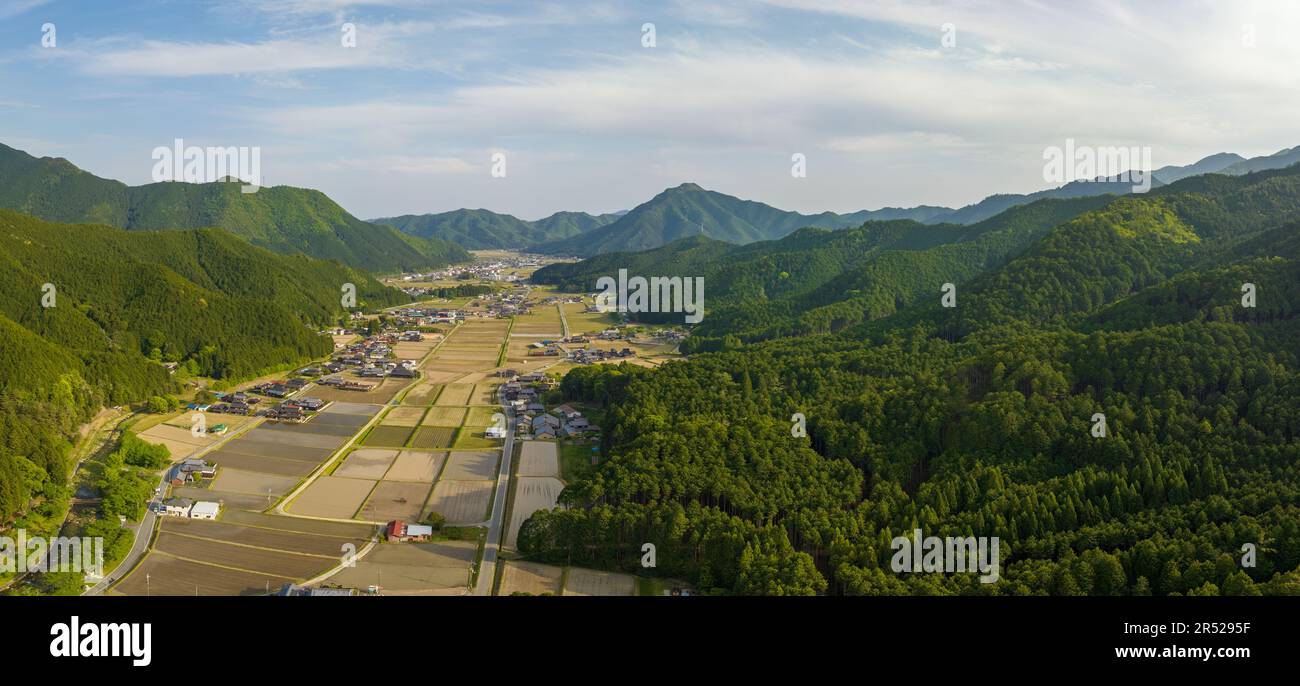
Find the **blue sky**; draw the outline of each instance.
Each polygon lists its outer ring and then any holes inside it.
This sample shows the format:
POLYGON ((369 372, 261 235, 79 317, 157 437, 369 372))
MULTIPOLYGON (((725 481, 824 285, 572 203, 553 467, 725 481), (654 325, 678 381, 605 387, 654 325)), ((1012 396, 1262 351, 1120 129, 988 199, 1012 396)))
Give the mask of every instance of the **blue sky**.
POLYGON ((123 1, 0 0, 0 142, 40 155, 63 156, 91 172, 133 184, 150 182, 151 150, 180 138, 193 145, 260 146, 264 182, 319 188, 361 218, 479 206, 532 219, 563 209, 602 212, 628 208, 682 181, 800 211, 842 211, 922 204, 962 205, 995 193, 1042 189, 1042 150, 1072 137, 1081 144, 1151 146, 1155 165, 1188 163, 1219 150, 1255 156, 1300 144, 1300 2, 853 2, 846 0, 595 2, 449 2, 405 0, 123 1), (792 153, 807 156, 807 178, 790 177, 792 153), (506 154, 507 178, 491 178, 491 156, 506 154), (342 26, 356 25, 356 48, 342 47, 342 26), (45 22, 55 25, 56 46, 40 45, 45 22), (653 22, 656 46, 642 46, 642 26, 653 22), (955 27, 956 45, 941 45, 945 23, 955 27))

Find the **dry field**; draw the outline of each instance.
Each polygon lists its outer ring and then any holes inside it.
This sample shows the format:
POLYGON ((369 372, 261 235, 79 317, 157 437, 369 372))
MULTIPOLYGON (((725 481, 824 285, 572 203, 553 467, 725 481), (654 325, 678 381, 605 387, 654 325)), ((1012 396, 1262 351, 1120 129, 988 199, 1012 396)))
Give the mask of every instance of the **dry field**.
POLYGON ((467 410, 465 407, 432 407, 421 423, 427 426, 460 427, 464 421, 467 410))
POLYGON ((376 480, 383 478, 398 454, 398 450, 378 449, 357 449, 350 453, 338 467, 333 472, 333 476, 376 480))
POLYGON ((563 568, 524 561, 507 561, 501 563, 502 569, 500 584, 497 595, 506 596, 519 592, 535 595, 549 594, 560 595, 563 568))
POLYGON ((294 581, 288 577, 239 571, 180 559, 153 551, 127 578, 113 587, 110 592, 115 595, 128 595, 189 596, 193 595, 214 596, 260 595, 279 590, 282 585, 294 581))
POLYGON ((570 567, 564 580, 563 596, 629 596, 636 595, 636 578, 631 575, 570 567))
POLYGON ((344 545, 350 543, 360 548, 365 541, 359 537, 343 537, 312 534, 236 524, 223 521, 191 520, 179 518, 164 518, 161 530, 175 534, 246 545, 273 550, 331 557, 340 557, 344 551, 344 545))
POLYGON ((495 395, 496 389, 499 384, 478 383, 473 386, 473 391, 469 399, 469 404, 476 405, 496 405, 496 400, 495 395))
POLYGON ((452 444, 457 430, 450 427, 420 427, 411 443, 413 448, 426 449, 449 448, 452 444))
POLYGON ((280 494, 262 495, 188 487, 174 487, 171 492, 172 496, 189 498, 193 500, 202 500, 215 501, 221 504, 224 511, 228 513, 234 510, 243 510, 260 511, 271 507, 279 499, 280 494))
POLYGON ((440 386, 426 381, 416 386, 406 393, 402 400, 402 405, 425 406, 431 404, 440 386))
POLYGON ((436 483, 427 510, 436 511, 445 517, 449 525, 480 524, 488 517, 488 510, 495 482, 491 481, 450 481, 443 479, 436 483))
POLYGON ((462 406, 467 405, 474 387, 470 384, 463 384, 456 383, 452 384, 448 384, 444 387, 435 404, 438 406, 462 406))
POLYGON ((258 527, 277 529, 315 535, 365 539, 370 537, 377 530, 373 525, 358 523, 333 522, 237 511, 230 511, 222 514, 222 522, 258 527))
POLYGON ((451 453, 441 478, 445 480, 472 480, 493 479, 496 473, 499 457, 499 451, 456 451, 451 453))
POLYGON ((396 407, 389 411, 383 418, 381 424, 389 426, 402 426, 413 427, 420 424, 425 412, 425 408, 421 407, 396 407))
POLYGON ((559 467, 558 448, 554 442, 544 441, 522 441, 518 470, 518 476, 555 477, 560 477, 559 467))
POLYGON ((463 422, 465 426, 477 428, 485 428, 492 425, 494 416, 502 412, 501 408, 497 406, 475 406, 469 408, 469 412, 463 422))
POLYGON ((176 557, 242 571, 261 573, 300 579, 310 578, 340 563, 341 554, 319 555, 306 555, 175 534, 165 530, 158 535, 154 545, 155 551, 165 553, 176 557))
POLYGON ((564 486, 563 482, 553 477, 525 477, 517 477, 506 539, 503 545, 508 548, 516 548, 518 533, 524 523, 535 511, 554 508, 557 500, 564 486))
POLYGON ((298 483, 299 479, 295 477, 287 477, 233 469, 221 468, 212 484, 213 491, 263 495, 267 494, 282 495, 290 490, 298 483))
POLYGON ((392 481, 406 481, 431 483, 436 477, 446 458, 446 452, 432 452, 402 451, 385 476, 385 480, 392 481))
POLYGON ((359 550, 375 530, 372 526, 314 521, 226 509, 220 521, 204 521, 164 517, 156 545, 141 564, 110 591, 115 594, 136 595, 259 595, 278 590, 283 583, 311 578, 339 564, 347 544, 359 550))
POLYGON ((403 447, 413 433, 411 427, 402 427, 381 425, 373 427, 359 443, 368 446, 380 446, 403 447))
POLYGON ((370 521, 387 522, 393 520, 417 521, 424 509, 425 502, 430 492, 430 484, 426 483, 391 481, 381 481, 370 495, 358 518, 370 521))
POLYGON ((425 543, 383 544, 359 560, 354 568, 347 568, 330 577, 326 583, 361 588, 377 585, 381 587, 381 593, 391 595, 430 593, 467 588, 470 576, 470 565, 477 555, 477 543, 464 541, 425 543))
POLYGON ((161 444, 167 448, 173 461, 184 459, 197 450, 213 442, 217 437, 209 434, 199 437, 192 436, 189 428, 182 428, 165 424, 156 425, 139 433, 140 438, 150 443, 161 444))
POLYGON ((314 517, 349 519, 358 511, 377 482, 373 480, 354 479, 330 476, 323 476, 318 478, 292 501, 287 509, 293 514, 314 517))

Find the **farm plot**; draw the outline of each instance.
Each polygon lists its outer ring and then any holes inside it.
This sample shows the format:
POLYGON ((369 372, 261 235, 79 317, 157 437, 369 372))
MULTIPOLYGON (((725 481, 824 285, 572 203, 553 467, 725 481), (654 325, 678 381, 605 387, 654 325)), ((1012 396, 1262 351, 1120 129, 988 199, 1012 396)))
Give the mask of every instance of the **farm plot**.
POLYGON ((541 441, 522 441, 518 471, 518 476, 541 476, 560 477, 557 445, 553 442, 541 441))
POLYGON ((455 451, 450 454, 448 463, 441 478, 443 480, 473 480, 492 479, 496 474, 499 455, 498 451, 455 451))
POLYGON ((241 571, 182 559, 154 551, 128 576, 112 588, 112 593, 136 596, 154 595, 163 596, 190 596, 194 595, 213 596, 264 595, 270 590, 277 590, 284 584, 295 580, 284 576, 241 571))
POLYGON ((172 489, 172 496, 189 498, 193 500, 205 500, 219 502, 226 513, 224 519, 229 519, 229 514, 235 510, 243 510, 260 511, 272 506, 281 494, 262 494, 242 493, 190 487, 176 487, 172 489))
POLYGON ((502 561, 502 574, 497 595, 506 596, 516 593, 526 593, 532 595, 559 594, 563 571, 561 567, 521 561, 502 561))
POLYGON ((381 425, 373 427, 359 443, 369 446, 382 446, 403 447, 412 434, 412 429, 408 427, 402 427, 381 425))
POLYGON ((562 481, 553 477, 520 477, 516 480, 515 491, 507 535, 504 546, 515 549, 519 531, 526 520, 536 511, 554 508, 564 485, 562 481))
POLYGON ((494 416, 502 411, 498 406, 475 406, 470 408, 464 420, 464 425, 468 427, 481 428, 485 428, 492 425, 494 416))
POLYGON ((357 449, 350 453, 339 467, 333 471, 333 476, 376 480, 382 478, 399 453, 395 450, 377 449, 357 449))
POLYGON ((333 557, 342 555, 345 544, 351 543, 359 549, 364 542, 363 538, 325 536, 227 523, 222 521, 193 520, 178 518, 165 518, 161 530, 175 534, 282 551, 333 557))
POLYGON ((422 449, 447 448, 451 447, 457 430, 450 427, 421 427, 417 431, 412 442, 412 447, 422 449))
POLYGON ((314 461, 258 456, 234 452, 222 449, 207 455, 206 459, 217 464, 223 469, 233 469, 257 472, 288 477, 304 477, 312 472, 319 462, 314 461))
POLYGON ((457 481, 439 480, 436 484, 426 512, 435 511, 443 515, 449 524, 477 524, 483 522, 487 517, 493 489, 495 481, 457 481))
POLYGON ((402 481, 432 483, 446 458, 446 452, 430 452, 402 451, 384 477, 388 481, 402 481))
MULTIPOLYGON (((427 382, 440 389, 442 384, 455 381, 464 374, 464 370, 450 369, 436 369, 431 365, 436 362, 436 358, 426 362, 421 368, 421 372, 427 382)), ((429 397, 432 399, 433 395, 429 397)))
POLYGON ((476 405, 495 405, 497 384, 475 384, 473 391, 469 400, 469 404, 476 405))
POLYGON ((216 437, 209 434, 198 437, 193 436, 188 428, 182 428, 165 424, 159 424, 139 433, 140 437, 147 442, 164 445, 168 450, 173 461, 183 459, 199 449, 213 442, 216 437))
POLYGON ((335 401, 372 404, 386 404, 402 389, 414 382, 414 379, 399 379, 390 377, 385 379, 369 391, 359 391, 345 390, 327 386, 321 386, 311 389, 312 396, 327 401, 335 401))
POLYGON ((377 584, 383 594, 416 594, 467 588, 470 577, 470 566, 477 554, 477 544, 466 540, 428 543, 411 543, 396 545, 381 545, 356 562, 356 567, 343 569, 329 578, 327 583, 362 588, 377 584))
POLYGON ((299 479, 295 477, 273 475, 230 468, 221 468, 212 484, 212 489, 216 491, 250 494, 268 494, 281 495, 285 493, 298 483, 299 479))
POLYGON ((351 402, 334 402, 324 410, 324 414, 333 415, 346 415, 370 417, 377 413, 382 407, 381 405, 351 402))
POLYGON ((406 393, 403 397, 401 401, 403 405, 414 406, 426 406, 432 403, 440 386, 426 381, 416 386, 406 393))
POLYGON ((421 407, 396 407, 389 411, 382 419, 381 425, 390 426, 400 426, 413 427, 419 425, 425 413, 425 408, 421 407))
POLYGON ((636 578, 631 575, 569 567, 564 582, 563 596, 630 596, 636 594, 636 578))
POLYGON ((154 545, 155 550, 176 557, 242 571, 282 576, 297 579, 309 578, 327 570, 339 563, 340 555, 306 555, 190 537, 163 531, 158 536, 154 545))
POLYGON ((305 516, 345 519, 352 518, 362 505, 377 482, 373 480, 352 479, 343 477, 323 476, 313 481, 293 502, 288 508, 292 513, 305 516))
POLYGON ((423 419, 422 424, 428 426, 459 427, 464 421, 468 409, 464 407, 432 407, 423 419))
POLYGON ((469 384, 464 384, 455 383, 444 386, 444 387, 435 404, 438 406, 462 406, 466 405, 473 390, 473 386, 469 384))
POLYGON ((229 511, 222 516, 222 522, 258 527, 269 528, 325 536, 353 538, 369 538, 376 530, 373 525, 359 523, 333 522, 272 515, 251 512, 229 511))
POLYGON ((361 511, 359 518, 364 520, 386 522, 394 520, 416 521, 420 516, 430 491, 430 484, 426 483, 394 481, 381 481, 374 489, 361 511))
POLYGON ((603 331, 613 327, 617 323, 612 313, 590 312, 584 312, 587 304, 567 303, 563 305, 565 309, 565 318, 568 323, 571 334, 593 333, 603 331))

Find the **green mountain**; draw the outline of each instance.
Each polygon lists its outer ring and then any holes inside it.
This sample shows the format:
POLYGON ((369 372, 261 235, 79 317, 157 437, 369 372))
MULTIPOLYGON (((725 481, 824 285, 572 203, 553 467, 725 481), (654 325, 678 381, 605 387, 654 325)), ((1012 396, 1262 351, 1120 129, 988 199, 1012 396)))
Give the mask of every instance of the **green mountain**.
MULTIPOLYGON (((688 580, 705 592, 752 594, 912 595, 1294 595, 1300 589, 1300 196, 1300 167, 1238 176, 1192 176, 1144 195, 1041 201, 1006 212, 976 236, 969 227, 874 224, 839 232, 801 231, 781 241, 744 246, 776 261, 793 259, 770 248, 790 240, 813 253, 799 279, 814 279, 818 268, 852 267, 804 285, 780 286, 795 303, 903 255, 919 257, 985 242, 1001 232, 1024 242, 957 284, 955 307, 942 306, 937 280, 959 281, 943 271, 923 275, 926 294, 886 317, 847 327, 808 332, 783 322, 759 322, 783 335, 742 339, 754 321, 716 326, 716 345, 690 344, 696 355, 658 367, 590 366, 573 369, 560 384, 564 398, 601 407, 605 459, 565 486, 558 509, 534 513, 520 529, 519 549, 534 560, 634 572, 640 541, 654 540, 662 576, 688 580), (895 536, 998 537, 998 571, 987 585, 974 573, 925 574, 894 571, 895 536), (1239 564, 1246 543, 1266 551, 1252 567, 1239 564), (1256 286, 1257 306, 1243 306, 1241 288, 1256 286), (851 249, 869 257, 860 262, 835 254, 851 249)), ((721 249, 708 293, 767 287, 773 265, 721 249)), ((698 270, 696 255, 719 247, 701 239, 656 250, 666 260, 674 250, 698 270)), ((904 270, 876 274, 902 283, 926 262, 909 262, 904 270)), ((710 326, 717 313, 711 309, 695 332, 710 326)))
POLYGON ((224 228, 258 246, 283 254, 300 253, 323 259, 333 259, 368 271, 385 272, 431 268, 471 259, 458 245, 434 238, 410 242, 394 230, 358 220, 319 191, 282 186, 262 188, 254 193, 242 193, 241 184, 228 182, 197 184, 166 182, 133 187, 89 174, 61 158, 38 158, 0 144, 0 206, 56 222, 92 222, 134 230, 180 229, 213 227, 224 228))
MULTIPOLYGON (((873 221, 848 230, 801 229, 780 239, 737 246, 703 237, 686 238, 647 252, 603 254, 581 262, 551 264, 535 272, 533 280, 571 290, 592 292, 599 277, 616 275, 619 269, 627 269, 629 275, 703 277, 706 284, 708 317, 695 330, 693 341, 704 342, 715 336, 736 334, 747 340, 836 330, 865 320, 883 317, 932 293, 938 283, 961 282, 1006 260, 1061 222, 1110 202, 1109 196, 1061 200, 1040 200, 972 225, 941 224, 929 225, 909 220, 873 221)), ((680 314, 648 315, 638 317, 650 321, 680 321, 680 314)))
POLYGON ((373 223, 391 226, 408 235, 450 241, 470 249, 528 249, 546 243, 580 235, 616 220, 620 216, 616 214, 591 215, 581 212, 560 212, 536 221, 524 221, 513 216, 480 209, 461 209, 437 214, 413 215, 374 219, 373 223))
POLYGON ((921 207, 908 209, 889 208, 843 215, 827 212, 816 215, 805 215, 795 212, 780 210, 759 202, 742 200, 728 195, 706 190, 691 182, 669 189, 631 210, 617 220, 576 237, 547 244, 539 249, 548 253, 587 256, 616 251, 635 251, 654 248, 684 237, 701 235, 718 240, 739 244, 777 238, 803 227, 840 228, 857 225, 869 219, 931 218, 946 208, 921 207))
POLYGON ((374 307, 399 304, 409 299, 399 291, 381 285, 361 270, 300 255, 280 255, 255 246, 221 229, 138 232, 97 225, 56 224, 0 209, 0 477, 26 471, 26 476, 6 482, 0 493, 0 522, 8 522, 45 483, 61 484, 66 477, 68 441, 78 427, 104 405, 133 402, 176 390, 176 383, 161 363, 175 362, 182 372, 226 379, 248 378, 265 370, 327 355, 333 348, 329 338, 315 334, 319 328, 336 323, 344 313, 340 303, 343 284, 355 284, 359 305, 374 307))

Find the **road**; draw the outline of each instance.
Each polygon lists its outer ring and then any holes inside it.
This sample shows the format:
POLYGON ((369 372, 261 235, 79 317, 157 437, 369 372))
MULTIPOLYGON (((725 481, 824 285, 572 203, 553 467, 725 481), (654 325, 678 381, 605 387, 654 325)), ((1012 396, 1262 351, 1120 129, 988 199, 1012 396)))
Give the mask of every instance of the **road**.
POLYGON ((474 594, 482 596, 491 595, 495 574, 495 567, 497 556, 504 533, 505 507, 509 488, 516 424, 513 409, 501 398, 502 409, 506 416, 506 435, 502 455, 501 465, 496 478, 496 488, 483 557, 474 594))

